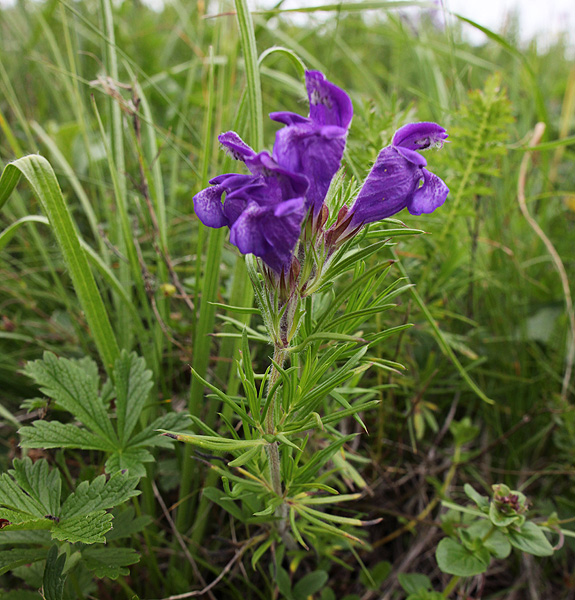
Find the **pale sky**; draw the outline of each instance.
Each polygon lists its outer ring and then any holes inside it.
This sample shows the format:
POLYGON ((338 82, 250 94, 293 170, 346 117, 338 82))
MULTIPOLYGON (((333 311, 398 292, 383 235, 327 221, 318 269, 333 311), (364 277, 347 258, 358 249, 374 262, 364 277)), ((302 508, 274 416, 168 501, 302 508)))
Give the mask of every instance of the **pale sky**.
MULTIPOLYGON (((548 42, 560 32, 569 32, 571 45, 575 47, 575 0, 438 0, 437 4, 443 3, 446 9, 466 17, 498 33, 502 31, 506 15, 515 10, 519 10, 520 18, 520 31, 522 39, 527 40, 537 36, 543 43, 548 42)), ((338 0, 285 0, 283 7, 288 8, 308 7, 331 3, 335 4, 338 0)), ((465 26, 471 41, 482 42, 485 38, 484 34, 469 26, 465 26)), ((276 5, 276 0, 248 0, 250 7, 270 7, 276 5)), ((412 8, 408 12, 415 12, 420 9, 412 8)), ((147 0, 151 2, 163 0, 147 0)))
MULTIPOLYGON (((506 15, 515 10, 519 10, 520 18, 520 31, 522 39, 530 39, 537 35, 543 42, 547 42, 560 32, 570 32, 571 43, 575 45, 575 0, 443 0, 447 9, 473 20, 486 27, 500 33, 506 15)), ((473 39, 480 39, 481 33, 473 33, 473 39)))
MULTIPOLYGON (((499 33, 503 27, 505 16, 514 10, 518 9, 520 14, 520 30, 522 39, 527 40, 536 36, 544 43, 548 43, 560 32, 569 32, 571 47, 575 48, 575 0, 437 0, 438 4, 442 2, 447 9, 464 16, 482 25, 499 33)), ((306 7, 338 2, 336 0, 286 0, 283 6, 287 8, 306 7)), ((276 4, 278 0, 248 0, 250 7, 263 6, 270 7, 276 4)), ((484 35, 470 27, 466 27, 467 31, 472 41, 483 41, 484 35)), ((171 0, 142 0, 147 4, 156 9, 171 0)), ((16 0, 0 0, 0 7, 14 4, 16 0)))

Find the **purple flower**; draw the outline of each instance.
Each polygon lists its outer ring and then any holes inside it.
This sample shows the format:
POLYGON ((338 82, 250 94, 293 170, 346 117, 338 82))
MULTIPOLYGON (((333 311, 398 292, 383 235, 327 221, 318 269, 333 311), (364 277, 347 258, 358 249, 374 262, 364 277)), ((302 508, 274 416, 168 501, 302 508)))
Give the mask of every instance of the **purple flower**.
POLYGON ((340 166, 346 142, 347 132, 353 116, 353 109, 351 101, 345 91, 328 81, 320 71, 307 71, 305 76, 310 108, 308 118, 289 112, 277 112, 269 114, 271 119, 288 125, 277 132, 272 155, 279 165, 293 172, 300 173, 308 178, 309 187, 306 197, 306 210, 311 208, 314 215, 318 214, 322 206, 332 179, 340 166))
POLYGON ((219 136, 219 141, 229 152, 234 159, 244 162, 251 174, 224 174, 209 180, 212 186, 201 191, 194 198, 194 206, 197 217, 207 226, 217 228, 225 226, 230 227, 230 241, 243 253, 253 253, 279 274, 290 263, 294 247, 299 239, 301 224, 306 212, 305 195, 308 188, 308 178, 281 167, 267 152, 255 153, 235 132, 228 132, 219 136), (225 199, 222 204, 222 197, 225 192, 225 199))
POLYGON ((398 130, 393 137, 392 144, 381 151, 376 160, 354 203, 346 214, 346 232, 366 224, 386 218, 395 214, 407 207, 411 214, 431 213, 445 202, 449 189, 441 179, 426 169, 427 161, 417 152, 435 146, 440 147, 448 136, 444 128, 434 123, 423 122, 406 125, 398 130))

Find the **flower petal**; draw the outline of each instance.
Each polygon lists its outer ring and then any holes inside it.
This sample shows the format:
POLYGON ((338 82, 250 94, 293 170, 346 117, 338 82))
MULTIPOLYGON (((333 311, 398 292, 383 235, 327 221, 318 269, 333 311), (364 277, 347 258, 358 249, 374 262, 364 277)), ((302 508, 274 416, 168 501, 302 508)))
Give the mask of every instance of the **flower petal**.
POLYGON ((296 113, 285 111, 280 111, 278 112, 274 112, 269 114, 270 119, 274 121, 282 123, 289 126, 308 123, 311 120, 296 113))
POLYGON ((290 257, 300 235, 302 222, 306 212, 304 197, 290 200, 282 203, 273 208, 273 216, 271 215, 267 218, 263 230, 266 239, 275 250, 278 256, 284 256, 286 260, 290 257))
POLYGON ((392 141, 392 145, 402 147, 411 150, 423 150, 430 147, 442 146, 444 141, 448 136, 445 129, 436 123, 428 122, 420 122, 408 124, 400 128, 395 134, 392 141))
POLYGON ((252 253, 257 256, 261 256, 270 251, 271 247, 265 238, 261 225, 261 218, 268 210, 259 206, 254 202, 250 202, 246 208, 230 229, 230 242, 238 247, 243 254, 252 253))
POLYGON ((229 220, 225 217, 221 200, 224 190, 222 186, 217 185, 205 189, 194 196, 193 200, 195 213, 203 224, 209 227, 218 228, 229 224, 229 220))
POLYGON ((382 150, 369 174, 348 214, 352 217, 350 227, 355 227, 377 221, 393 215, 405 208, 419 184, 421 177, 421 169, 405 158, 393 147, 389 146, 382 150))
POLYGON ((285 267, 289 266, 294 248, 300 235, 301 223, 305 214, 304 201, 303 197, 283 202, 275 206, 262 207, 251 201, 230 229, 230 242, 238 247, 243 254, 252 253, 261 258, 276 272, 280 272, 285 267))
POLYGON ((346 92, 329 81, 325 77, 320 71, 306 71, 305 77, 310 106, 310 119, 319 125, 335 125, 343 128, 347 130, 351 122, 353 114, 353 107, 350 99, 346 92))
POLYGON ((232 131, 228 131, 218 136, 218 139, 221 145, 227 149, 228 153, 233 159, 238 160, 245 161, 254 157, 256 154, 252 148, 242 140, 238 134, 232 131))
POLYGON ((277 132, 273 152, 274 157, 278 164, 290 171, 303 174, 309 182, 309 188, 306 194, 306 209, 313 208, 314 215, 318 212, 322 205, 333 177, 339 169, 345 146, 347 131, 341 128, 332 126, 316 127, 309 125, 285 127, 277 132))
POLYGON ((445 201, 449 192, 449 188, 439 177, 425 169, 423 169, 424 184, 416 190, 407 206, 409 211, 413 215, 420 215, 424 213, 431 213, 437 208, 442 205, 445 201))

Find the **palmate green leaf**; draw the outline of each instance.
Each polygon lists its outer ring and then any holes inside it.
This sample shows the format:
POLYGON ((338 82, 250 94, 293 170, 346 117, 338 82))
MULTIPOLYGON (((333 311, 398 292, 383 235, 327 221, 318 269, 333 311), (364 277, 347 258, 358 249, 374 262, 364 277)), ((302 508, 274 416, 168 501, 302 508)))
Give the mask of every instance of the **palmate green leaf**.
POLYGON ((89 547, 82 551, 82 559, 88 569, 93 572, 96 577, 101 578, 107 577, 115 580, 121 575, 125 576, 129 574, 128 566, 139 562, 140 556, 134 549, 128 548, 98 547, 89 547))
POLYGON ((131 475, 141 478, 146 476, 146 470, 143 464, 155 461, 153 456, 145 447, 131 447, 119 449, 110 455, 105 464, 106 471, 109 473, 116 473, 128 470, 131 475))
POLYGON ((153 385, 151 371, 145 369, 145 360, 134 353, 129 354, 125 349, 115 363, 114 370, 116 393, 116 410, 118 435, 121 442, 128 440, 136 425, 147 400, 150 391, 153 385))
POLYGON ((0 517, 10 521, 0 534, 20 529, 32 530, 49 528, 52 538, 73 543, 80 542, 88 544, 105 541, 105 533, 110 530, 113 516, 105 510, 123 503, 139 492, 134 489, 139 481, 138 477, 132 477, 118 472, 107 481, 104 475, 97 477, 93 482, 82 482, 60 507, 61 478, 57 470, 50 471, 46 460, 40 460, 34 463, 28 458, 14 461, 14 469, 0 476, 0 517))
POLYGON ((60 541, 66 541, 72 543, 76 543, 80 542, 85 544, 102 543, 106 541, 105 535, 112 527, 113 516, 104 510, 99 510, 86 515, 80 515, 69 518, 63 519, 52 528, 51 533, 53 538, 60 541))
POLYGON ((50 471, 47 462, 43 460, 33 463, 30 458, 15 459, 13 463, 14 468, 0 476, 0 516, 5 512, 12 518, 4 517, 13 522, 16 512, 22 515, 20 521, 41 519, 48 515, 56 515, 59 510, 61 489, 61 479, 57 470, 50 471), (12 509, 10 513, 1 509, 12 509))
POLYGON ((113 447, 108 440, 102 438, 83 428, 70 424, 63 424, 58 421, 53 421, 35 420, 31 426, 27 426, 20 429, 21 443, 22 447, 31 448, 79 448, 85 450, 111 451, 113 447))
POLYGON ((38 531, 30 530, 21 531, 17 530, 6 530, 5 528, 0 531, 0 546, 5 546, 14 547, 19 544, 34 545, 48 546, 50 541, 50 534, 48 531, 36 530, 38 531))
POLYGON ((77 417, 80 421, 97 435, 107 441, 113 446, 118 446, 117 436, 109 417, 105 406, 98 394, 98 382, 86 368, 86 363, 82 364, 63 358, 58 358, 50 352, 45 352, 42 360, 38 360, 28 363, 23 372, 34 380, 45 394, 54 400, 63 408, 77 417))
POLYGON ((95 511, 114 507, 125 502, 130 498, 141 493, 135 489, 138 483, 139 478, 118 472, 107 481, 104 475, 99 476, 91 482, 82 482, 66 500, 61 508, 60 515, 61 519, 91 514, 95 511))
POLYGON ((9 550, 0 550, 0 575, 19 566, 25 565, 45 559, 48 551, 46 548, 24 549, 16 548, 9 550))
POLYGON ((147 448, 156 446, 170 447, 174 442, 158 433, 157 429, 176 429, 185 431, 190 422, 184 414, 169 413, 157 419, 142 431, 133 435, 152 386, 151 372, 145 368, 145 361, 134 353, 122 352, 113 370, 115 385, 108 379, 98 395, 99 377, 97 364, 88 357, 78 360, 59 359, 50 353, 45 353, 44 358, 28 364, 24 372, 42 386, 42 390, 66 410, 72 413, 85 427, 53 421, 36 420, 31 426, 21 428, 22 446, 33 448, 77 448, 85 450, 98 450, 107 453, 106 470, 110 473, 126 470, 139 477, 147 475, 143 464, 154 460, 147 448), (115 398, 118 436, 108 407, 112 398, 115 398))
POLYGON ((134 507, 130 506, 124 510, 119 510, 113 511, 114 516, 113 525, 113 529, 106 534, 106 538, 107 542, 130 537, 135 534, 140 532, 150 525, 153 521, 153 517, 150 515, 135 516, 135 511, 134 507))

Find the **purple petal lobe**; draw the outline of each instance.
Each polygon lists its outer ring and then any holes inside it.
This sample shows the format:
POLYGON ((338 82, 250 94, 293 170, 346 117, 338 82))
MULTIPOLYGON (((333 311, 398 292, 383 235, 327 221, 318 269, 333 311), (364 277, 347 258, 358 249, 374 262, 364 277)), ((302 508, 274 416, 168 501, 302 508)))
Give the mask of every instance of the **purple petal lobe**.
POLYGON ((284 111, 274 112, 269 114, 270 119, 274 121, 282 123, 289 126, 294 125, 308 123, 309 119, 300 115, 296 113, 284 111))
POLYGON ((395 134, 392 141, 392 146, 401 147, 411 150, 423 150, 432 147, 441 147, 444 141, 448 136, 445 129, 436 123, 428 122, 421 122, 408 124, 399 129, 395 134))
POLYGON ((426 167, 427 163, 426 159, 422 155, 415 151, 401 146, 394 146, 394 149, 407 160, 419 167, 426 167))
POLYGON ((410 213, 414 215, 420 215, 424 213, 431 213, 437 208, 442 205, 445 201, 449 192, 447 185, 437 176, 423 168, 423 176, 424 180, 423 185, 416 190, 407 206, 410 213))
POLYGON ((250 202, 247 207, 230 229, 230 242, 238 247, 243 254, 252 253, 261 258, 274 270, 278 272, 289 266, 294 248, 299 237, 301 225, 305 212, 304 198, 301 197, 282 202, 274 206, 260 206, 255 202, 250 202))
POLYGON ((230 229, 230 242, 238 247, 241 252, 245 254, 250 253, 260 256, 270 251, 270 246, 265 237, 261 226, 262 216, 267 212, 266 209, 259 206, 254 202, 250 202, 241 215, 230 229))
POLYGON ((228 151, 229 155, 236 160, 244 161, 255 156, 255 152, 242 140, 238 134, 232 131, 229 131, 218 136, 218 140, 228 151))
POLYGON ((277 132, 273 151, 275 160, 281 165, 290 171, 303 174, 309 182, 309 188, 306 195, 306 208, 313 208, 313 212, 317 213, 323 203, 333 177, 339 169, 345 146, 347 131, 341 128, 330 126, 317 128, 311 125, 285 127, 277 132))
POLYGON ((310 119, 319 125, 335 125, 343 128, 347 130, 350 124, 353 114, 353 109, 351 101, 346 92, 332 83, 328 81, 322 73, 318 71, 307 71, 305 75, 306 83, 310 106, 310 119))
POLYGON ((230 223, 224 214, 221 199, 224 189, 220 186, 214 186, 203 190, 197 194, 193 198, 195 213, 205 226, 215 228, 219 228, 230 223))
POLYGON ((394 147, 386 147, 380 153, 375 163, 348 214, 352 216, 351 225, 355 227, 377 221, 393 215, 405 208, 416 190, 422 176, 420 168, 405 158, 394 147))

